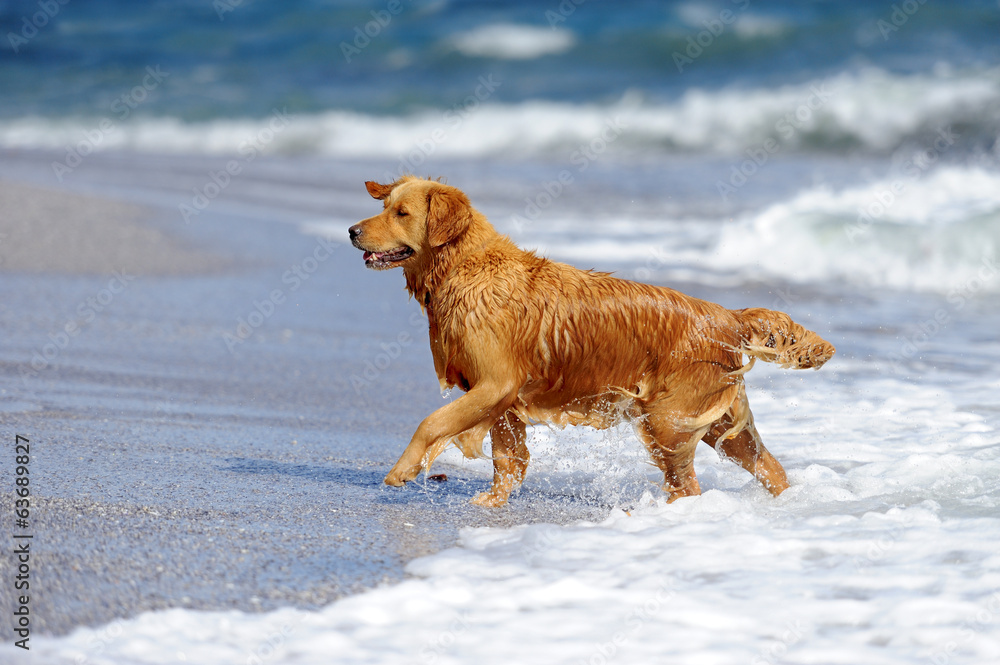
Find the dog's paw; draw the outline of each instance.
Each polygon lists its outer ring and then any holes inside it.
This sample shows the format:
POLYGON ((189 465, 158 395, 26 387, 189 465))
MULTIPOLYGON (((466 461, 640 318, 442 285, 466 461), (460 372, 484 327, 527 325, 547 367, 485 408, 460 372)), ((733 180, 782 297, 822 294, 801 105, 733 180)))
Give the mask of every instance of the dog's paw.
POLYGON ((395 467, 385 476, 384 483, 387 485, 398 487, 402 486, 407 482, 414 480, 419 474, 421 470, 421 466, 415 466, 407 469, 400 469, 395 467))
POLYGON ((507 502, 507 497, 498 495, 492 492, 481 492, 471 499, 471 503, 480 506, 493 508, 502 506, 507 502))
POLYGON ((391 486, 399 487, 404 485, 406 481, 401 478, 398 474, 391 472, 384 479, 384 484, 391 486))

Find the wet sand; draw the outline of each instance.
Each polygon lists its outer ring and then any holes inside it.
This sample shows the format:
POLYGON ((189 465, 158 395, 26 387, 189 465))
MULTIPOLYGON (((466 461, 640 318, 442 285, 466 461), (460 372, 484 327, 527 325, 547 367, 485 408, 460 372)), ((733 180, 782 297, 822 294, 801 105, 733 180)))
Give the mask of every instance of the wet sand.
POLYGON ((0 181, 0 238, 0 268, 6 272, 35 273, 57 273, 75 275, 101 275, 123 270, 131 274, 154 275, 172 275, 211 272, 229 263, 221 255, 201 250, 151 226, 149 222, 156 218, 156 213, 141 206, 89 195, 65 192, 36 186, 0 181))
MULTIPOLYGON (((354 248, 307 236, 287 224, 229 214, 204 214, 192 225, 179 224, 175 206, 149 206, 10 179, 17 166, 8 155, 0 188, 0 340, 0 435, 11 444, 0 467, 0 509, 5 527, 13 510, 13 443, 16 433, 31 441, 32 636, 56 635, 148 611, 175 607, 259 611, 285 606, 316 608, 346 594, 403 578, 406 561, 453 544, 461 527, 599 518, 607 509, 557 493, 521 492, 505 510, 492 511, 472 506, 467 501, 489 483, 487 477, 465 468, 436 464, 449 482, 418 482, 398 491, 380 483, 421 419, 441 404, 426 338, 426 322, 403 291, 401 275, 366 272, 354 248), (413 341, 396 350, 392 345, 403 332, 413 341)), ((0 608, 12 606, 11 558, 0 558, 0 608)), ((12 625, 3 621, 0 636, 10 640, 12 625)), ((338 182, 336 188, 359 189, 358 183, 338 182)))

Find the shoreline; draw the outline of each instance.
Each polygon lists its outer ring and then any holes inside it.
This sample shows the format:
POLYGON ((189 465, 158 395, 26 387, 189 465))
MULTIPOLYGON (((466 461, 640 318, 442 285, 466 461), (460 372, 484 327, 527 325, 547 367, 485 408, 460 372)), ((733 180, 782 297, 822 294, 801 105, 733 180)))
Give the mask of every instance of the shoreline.
MULTIPOLYGON (((380 483, 421 419, 440 404, 424 328, 412 329, 411 308, 397 280, 373 280, 353 254, 337 247, 296 290, 285 284, 285 298, 247 340, 230 350, 224 339, 281 281, 281 274, 313 253, 317 240, 279 223, 207 214, 197 228, 172 231, 163 222, 164 211, 93 196, 2 182, 0 200, 16 202, 31 214, 7 219, 8 249, 24 253, 4 255, 0 284, 5 344, 0 354, 0 427, 13 439, 15 432, 32 439, 33 567, 39 589, 33 598, 33 636, 58 635, 150 611, 179 607, 204 610, 268 611, 287 606, 314 610, 348 594, 405 578, 405 562, 455 544, 459 528, 600 517, 602 508, 546 496, 523 498, 501 513, 474 508, 467 501, 490 480, 468 468, 437 464, 450 480, 443 484, 417 482, 400 491, 380 483), (381 378, 359 389, 349 379, 398 331, 408 331, 415 343, 392 363, 402 378, 381 378), (107 271, 120 263, 129 279, 110 293, 107 271), (232 246, 221 246, 210 238, 237 238, 232 246)), ((11 493, 0 491, 0 512, 13 511, 11 493)), ((0 580, 10 577, 9 560, 0 561, 0 580)), ((1 622, 0 637, 10 639, 11 623, 1 622)))
MULTIPOLYGON (((372 164, 306 164, 290 179, 287 160, 257 162, 193 223, 183 224, 178 209, 207 170, 205 160, 118 153, 93 157, 67 196, 126 200, 146 213, 128 222, 155 230, 166 240, 159 245, 113 240, 136 256, 181 248, 210 258, 197 270, 137 274, 113 294, 107 274, 7 271, 0 281, 0 429, 10 441, 18 433, 32 440, 33 527, 37 537, 32 566, 39 582, 31 634, 41 638, 168 608, 244 611, 246 627, 269 610, 330 608, 335 616, 372 598, 337 599, 379 586, 392 599, 416 586, 447 596, 450 583, 441 577, 404 584, 408 561, 453 547, 463 527, 495 527, 467 533, 472 540, 513 538, 513 557, 548 527, 522 529, 519 525, 599 523, 651 487, 641 446, 626 433, 608 440, 581 429, 532 440, 533 466, 525 485, 500 512, 472 507, 467 500, 490 483, 483 465, 440 459, 434 471, 448 473, 446 484, 419 481, 399 491, 381 483, 420 421, 442 404, 427 342, 426 322, 397 275, 369 272, 346 240, 346 228, 373 210, 361 184, 372 164), (406 334, 412 342, 371 378, 364 370, 385 365, 386 347, 406 334), (232 348, 225 341, 256 311, 252 333, 232 348), (320 222, 343 237, 330 243, 306 232, 320 222), (46 363, 24 379, 36 353, 46 363), (298 266, 304 276, 289 284, 283 277, 298 266), (60 335, 72 321, 80 330, 68 340, 60 335), (80 314, 90 299, 102 307, 80 314)), ((942 452, 924 431, 951 422, 973 426, 962 440, 995 430, 996 410, 982 401, 981 365, 995 365, 995 309, 987 296, 971 300, 928 342, 939 373, 909 383, 907 372, 923 373, 924 359, 912 359, 898 372, 882 363, 908 333, 946 302, 944 294, 854 287, 839 280, 775 282, 763 278, 725 283, 695 280, 667 285, 731 307, 773 306, 822 331, 839 348, 836 360, 817 377, 762 367, 750 374, 750 396, 765 442, 796 479, 787 504, 756 503, 744 471, 708 453, 697 462, 707 499, 675 507, 682 512, 723 502, 741 515, 766 521, 782 513, 807 532, 816 511, 852 517, 853 506, 880 511, 884 499, 867 500, 865 480, 853 476, 860 454, 874 476, 894 479, 884 502, 909 502, 907 471, 881 468, 883 454, 867 443, 884 418, 904 433, 884 443, 899 459, 942 452), (863 495, 844 505, 842 484, 852 481, 863 495)), ((535 182, 533 172, 472 197, 501 224, 535 182)), ((462 163, 448 169, 479 187, 521 165, 462 163)), ((47 163, 42 155, 0 164, 0 177, 16 172, 37 187, 47 163)), ((591 552, 599 569, 605 540, 577 539, 572 527, 552 531, 591 552)), ((462 547, 410 567, 416 572, 453 557, 481 562, 481 552, 462 547)), ((655 526, 642 552, 656 550, 656 532, 669 539, 674 523, 646 513, 655 526)), ((693 582, 690 598, 733 599, 709 583, 693 582)), ((725 545, 729 533, 694 515, 690 524, 725 545)), ((589 212, 588 199, 564 201, 573 216, 589 212)), ((552 228, 552 240, 574 240, 574 229, 552 228)), ((619 263, 626 276, 647 268, 649 263, 619 263)), ((10 465, 0 465, 0 487, 11 487, 10 465)), ((0 490, 0 513, 12 510, 11 493, 0 490)), ((618 174, 598 194, 610 193, 628 174, 618 174)), ((10 579, 10 560, 0 558, 0 580, 10 579)), ((557 575, 574 575, 574 564, 555 564, 557 575)), ((505 561, 503 544, 484 561, 505 561)), ((664 235, 664 252, 683 232, 664 235)), ((0 621, 0 637, 10 637, 11 624, 0 621)), ((953 497, 943 490, 937 495, 947 507, 953 497)), ((202 615, 179 613, 195 625, 202 615)), ((72 215, 45 223, 72 224, 72 215)), ((692 559, 693 581, 702 562, 692 559)))

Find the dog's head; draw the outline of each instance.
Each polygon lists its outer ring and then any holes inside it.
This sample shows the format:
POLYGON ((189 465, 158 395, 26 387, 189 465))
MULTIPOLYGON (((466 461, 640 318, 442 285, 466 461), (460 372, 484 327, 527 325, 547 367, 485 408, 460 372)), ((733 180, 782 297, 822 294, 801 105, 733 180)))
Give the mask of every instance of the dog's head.
POLYGON ((434 181, 406 176, 391 184, 383 185, 371 181, 364 183, 372 198, 383 201, 384 209, 382 213, 357 223, 348 230, 354 247, 364 251, 364 259, 367 267, 378 270, 399 267, 428 258, 436 249, 459 238, 469 226, 473 212, 466 196, 456 188, 434 181))

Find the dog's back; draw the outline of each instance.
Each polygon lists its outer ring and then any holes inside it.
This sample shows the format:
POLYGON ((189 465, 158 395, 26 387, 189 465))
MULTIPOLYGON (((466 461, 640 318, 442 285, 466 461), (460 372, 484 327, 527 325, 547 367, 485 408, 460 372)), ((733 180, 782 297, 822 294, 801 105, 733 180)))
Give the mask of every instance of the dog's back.
MULTIPOLYGON (((629 394, 647 399, 660 392, 714 393, 733 383, 726 378, 742 367, 742 353, 796 367, 819 366, 832 354, 832 347, 819 339, 822 348, 806 353, 798 338, 811 342, 819 338, 793 323, 786 315, 765 309, 733 310, 665 288, 616 278, 608 273, 581 270, 517 248, 510 240, 498 234, 479 252, 468 256, 436 298, 435 312, 443 337, 462 341, 469 326, 485 326, 503 345, 504 357, 496 359, 495 370, 531 377, 533 398, 551 407, 608 393, 629 394), (803 362, 789 361, 796 354, 775 347, 796 345, 803 362)), ((448 347, 458 355, 463 350, 448 347)))
POLYGON ((485 505, 500 505, 523 478, 529 457, 525 442, 525 423, 537 421, 605 427, 624 417, 630 419, 663 474, 670 500, 701 492, 693 468, 694 447, 701 439, 741 464, 776 495, 789 486, 782 467, 761 444, 748 404, 742 377, 758 358, 792 368, 819 367, 835 353, 832 346, 782 313, 764 309, 733 310, 665 288, 623 280, 604 273, 580 270, 520 249, 494 229, 459 190, 439 183, 405 178, 391 185, 367 184, 371 196, 385 201, 385 212, 351 227, 352 242, 365 252, 366 263, 378 269, 402 265, 408 289, 427 310, 435 368, 442 386, 457 386, 468 393, 426 418, 385 482, 397 485, 412 479, 452 441, 468 455, 479 454, 487 431, 491 435, 495 471, 493 488, 475 499, 485 505))

